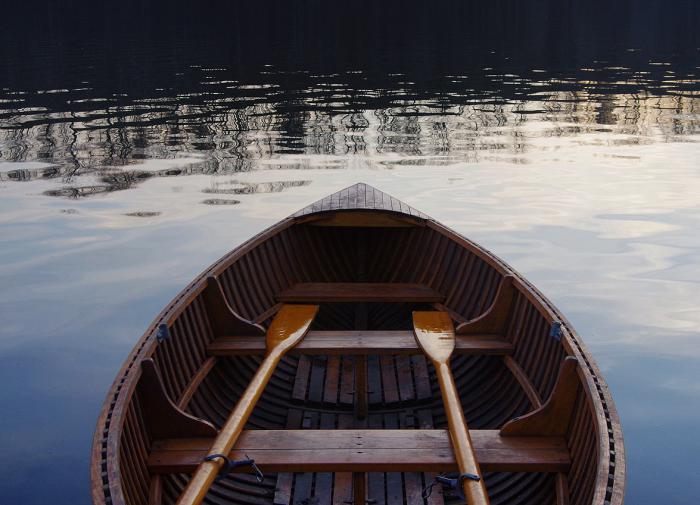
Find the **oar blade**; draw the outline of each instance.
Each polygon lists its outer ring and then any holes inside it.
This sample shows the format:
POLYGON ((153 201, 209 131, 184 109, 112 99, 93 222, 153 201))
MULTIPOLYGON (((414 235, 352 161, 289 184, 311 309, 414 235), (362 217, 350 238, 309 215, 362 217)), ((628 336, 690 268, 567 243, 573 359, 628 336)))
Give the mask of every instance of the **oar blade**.
POLYGON ((276 315, 266 333, 266 345, 268 352, 276 348, 282 351, 286 351, 301 341, 312 323, 319 309, 318 305, 283 305, 276 315))
POLYGON ((443 311, 413 311, 413 319, 414 333, 417 341, 423 351, 433 362, 446 363, 449 359, 455 348, 455 331, 450 315, 443 311))

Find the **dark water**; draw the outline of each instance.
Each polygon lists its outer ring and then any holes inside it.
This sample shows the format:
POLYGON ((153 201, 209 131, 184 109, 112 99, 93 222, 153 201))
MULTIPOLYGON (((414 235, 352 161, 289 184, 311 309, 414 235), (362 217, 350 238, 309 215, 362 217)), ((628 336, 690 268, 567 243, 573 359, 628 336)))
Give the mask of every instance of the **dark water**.
POLYGON ((88 460, 91 437, 99 407, 119 365, 150 320, 186 282, 223 253, 281 217, 337 189, 362 180, 407 201, 502 256, 548 294, 580 330, 610 385, 623 422, 628 458, 628 504, 695 503, 700 492, 699 440, 695 428, 700 420, 700 312, 696 303, 700 275, 700 4, 693 2, 542 2, 317 2, 2 2, 0 40, 0 434, 0 502, 5 503, 88 503, 88 460))

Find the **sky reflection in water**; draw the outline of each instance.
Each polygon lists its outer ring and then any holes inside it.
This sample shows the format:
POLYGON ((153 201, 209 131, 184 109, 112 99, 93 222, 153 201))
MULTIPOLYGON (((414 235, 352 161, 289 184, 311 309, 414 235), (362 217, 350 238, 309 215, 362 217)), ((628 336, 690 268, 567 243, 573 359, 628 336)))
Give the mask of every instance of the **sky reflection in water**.
POLYGON ((328 74, 266 67, 244 79, 232 68, 186 64, 171 69, 172 86, 125 94, 119 86, 91 85, 89 69, 82 87, 0 86, 0 403, 0 493, 11 503, 87 503, 87 464, 91 436, 99 407, 118 367, 147 324, 183 285, 218 257, 260 230, 310 202, 357 181, 365 181, 401 199, 487 247, 523 273, 560 307, 581 333, 609 382, 624 425, 629 464, 628 503, 696 503, 700 444, 695 428, 700 420, 700 312, 696 304, 700 274, 700 102, 697 67, 677 66, 652 54, 635 56, 634 68, 609 62, 589 62, 568 72, 521 66, 516 70, 481 67, 420 82, 400 73, 381 78, 357 70, 328 74))

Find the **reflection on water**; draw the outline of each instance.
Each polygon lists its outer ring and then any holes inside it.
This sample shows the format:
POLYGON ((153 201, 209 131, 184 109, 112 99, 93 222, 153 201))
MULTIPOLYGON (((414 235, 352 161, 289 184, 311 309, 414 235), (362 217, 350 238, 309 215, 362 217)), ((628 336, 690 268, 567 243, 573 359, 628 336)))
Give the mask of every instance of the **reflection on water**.
POLYGON ((537 142, 537 138, 580 137, 580 143, 596 143, 585 136, 602 132, 617 133, 614 143, 631 144, 676 140, 698 131, 698 80, 693 73, 679 76, 670 70, 652 72, 657 66, 650 62, 643 71, 607 66, 577 69, 576 77, 549 76, 545 71, 501 74, 492 69, 475 69, 479 77, 442 76, 433 90, 417 89, 402 76, 389 77, 379 89, 357 89, 364 82, 359 73, 330 76, 308 76, 294 81, 299 87, 282 89, 287 74, 268 70, 256 84, 244 85, 233 79, 230 71, 222 69, 187 69, 194 90, 168 89, 159 99, 135 97, 110 100, 95 97, 93 89, 57 90, 44 102, 45 90, 23 91, 21 104, 12 99, 18 91, 0 91, 0 155, 8 161, 40 160, 51 165, 44 168, 8 170, 0 174, 0 180, 26 181, 55 178, 57 186, 45 195, 79 198, 132 188, 154 177, 200 174, 231 174, 259 169, 261 160, 269 170, 280 157, 309 155, 336 156, 340 155, 379 156, 382 166, 503 160, 523 164, 534 151, 552 149, 550 144, 537 142), (198 157, 193 164, 161 169, 139 169, 147 159, 170 159, 181 157, 198 157), (25 107, 35 101, 45 104, 40 107, 25 107), (86 178, 98 183, 84 184, 86 178))
POLYGON ((485 245, 515 266, 555 301, 579 329, 610 383, 624 425, 629 461, 629 504, 696 503, 699 444, 695 428, 700 420, 700 314, 696 304, 700 265, 700 68, 699 9, 695 2, 678 2, 674 9, 656 2, 506 2, 434 4, 388 0, 347 5, 269 2, 225 7, 206 1, 194 9, 178 0, 159 10, 156 2, 92 2, 72 0, 45 4, 46 17, 35 18, 29 2, 14 4, 8 16, 17 23, 0 31, 0 402, 0 493, 11 503, 88 503, 87 455, 97 412, 116 370, 152 317, 197 273, 232 247, 308 203, 360 180, 373 184, 485 245))

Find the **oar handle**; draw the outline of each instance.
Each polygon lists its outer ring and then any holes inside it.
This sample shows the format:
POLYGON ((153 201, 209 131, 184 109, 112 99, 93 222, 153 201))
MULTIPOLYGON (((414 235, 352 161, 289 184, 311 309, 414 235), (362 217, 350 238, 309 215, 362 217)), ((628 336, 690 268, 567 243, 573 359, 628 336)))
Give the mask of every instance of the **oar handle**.
MULTIPOLYGON (((219 433, 208 453, 229 455, 265 387, 273 373, 282 355, 276 351, 266 357, 241 397, 226 423, 219 433)), ((225 462, 221 457, 201 462, 186 488, 177 501, 177 505, 197 505, 201 503, 225 462)))
MULTIPOLYGON (((448 363, 441 363, 433 362, 435 367, 445 408, 450 436, 460 473, 476 475, 482 477, 476 458, 456 386, 448 363)), ((483 477, 478 480, 468 479, 462 479, 463 490, 469 505, 489 505, 489 500, 483 477)))

